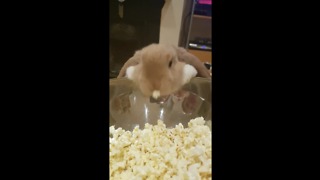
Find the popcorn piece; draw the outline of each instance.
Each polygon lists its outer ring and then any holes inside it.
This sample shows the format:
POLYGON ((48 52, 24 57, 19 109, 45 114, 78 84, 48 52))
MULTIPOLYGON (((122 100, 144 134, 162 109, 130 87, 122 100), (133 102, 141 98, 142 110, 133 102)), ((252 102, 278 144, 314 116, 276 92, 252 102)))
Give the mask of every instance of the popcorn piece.
POLYGON ((160 91, 156 90, 154 92, 153 90, 152 96, 154 99, 158 99, 159 96, 160 98, 160 91))
POLYGON ((109 145, 110 149, 109 153, 110 157, 110 178, 115 180, 120 179, 211 179, 211 128, 209 128, 203 118, 199 117, 200 118, 193 119, 188 123, 188 127, 184 128, 182 124, 177 125, 175 128, 170 129, 166 127, 163 121, 159 120, 156 125, 145 124, 144 129, 135 128, 132 132, 124 130, 120 128, 117 129, 113 126, 110 127, 110 132, 109 137, 110 143, 109 145))

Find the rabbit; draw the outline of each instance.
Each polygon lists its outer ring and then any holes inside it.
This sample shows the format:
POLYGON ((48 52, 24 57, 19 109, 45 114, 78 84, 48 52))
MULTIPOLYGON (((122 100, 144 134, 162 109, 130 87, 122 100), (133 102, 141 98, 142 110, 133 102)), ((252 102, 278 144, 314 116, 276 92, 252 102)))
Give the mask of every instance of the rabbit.
POLYGON ((192 77, 198 76, 207 78, 211 78, 210 73, 202 62, 195 56, 186 51, 185 49, 171 45, 159 44, 153 43, 135 52, 135 54, 123 65, 117 78, 126 77, 134 82, 145 96, 157 99, 161 96, 167 96, 179 90, 184 85, 190 81, 192 77))

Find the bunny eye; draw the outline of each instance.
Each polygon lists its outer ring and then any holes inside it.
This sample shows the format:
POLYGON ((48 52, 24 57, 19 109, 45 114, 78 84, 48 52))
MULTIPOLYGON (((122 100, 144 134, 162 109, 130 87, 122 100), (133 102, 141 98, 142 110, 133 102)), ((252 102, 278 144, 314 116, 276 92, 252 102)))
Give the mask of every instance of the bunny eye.
POLYGON ((169 69, 172 65, 172 60, 170 60, 169 65, 169 69))

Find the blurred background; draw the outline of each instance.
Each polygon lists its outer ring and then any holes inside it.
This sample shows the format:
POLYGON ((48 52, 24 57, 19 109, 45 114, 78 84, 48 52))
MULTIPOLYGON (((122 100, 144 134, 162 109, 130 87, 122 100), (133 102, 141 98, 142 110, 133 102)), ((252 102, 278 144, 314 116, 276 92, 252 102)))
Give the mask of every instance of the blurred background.
POLYGON ((110 0, 110 27, 110 46, 109 44, 110 52, 109 57, 110 71, 109 78, 115 78, 123 65, 134 53, 137 50, 152 43, 167 43, 186 48, 191 53, 198 57, 201 61, 207 65, 208 69, 211 67, 213 50, 211 41, 212 33, 212 0, 110 0))

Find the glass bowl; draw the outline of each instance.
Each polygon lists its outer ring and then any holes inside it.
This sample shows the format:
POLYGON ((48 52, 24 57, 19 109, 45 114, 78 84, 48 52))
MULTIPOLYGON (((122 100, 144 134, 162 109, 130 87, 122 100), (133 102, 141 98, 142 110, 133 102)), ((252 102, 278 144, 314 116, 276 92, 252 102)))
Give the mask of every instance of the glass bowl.
POLYGON ((109 100, 110 106, 110 116, 109 126, 114 125, 116 129, 120 127, 126 130, 133 130, 137 125, 142 129, 146 123, 156 125, 158 120, 163 120, 167 127, 171 128, 180 123, 185 127, 187 127, 188 122, 192 119, 199 117, 203 117, 205 121, 211 121, 212 114, 211 110, 212 92, 212 86, 211 79, 197 77, 192 79, 188 84, 184 85, 180 91, 165 97, 161 97, 156 100, 150 97, 144 97, 141 93, 133 84, 134 83, 126 78, 117 78, 109 80, 110 88, 109 100))

